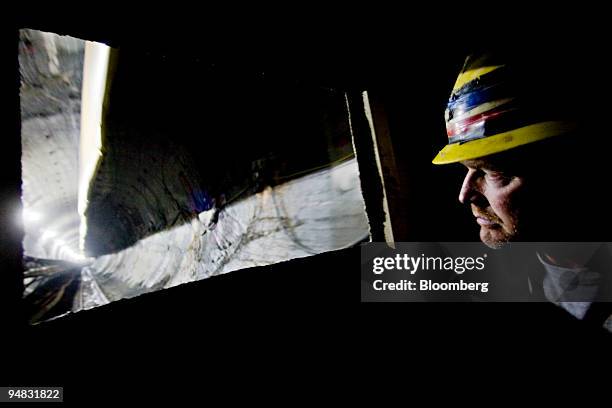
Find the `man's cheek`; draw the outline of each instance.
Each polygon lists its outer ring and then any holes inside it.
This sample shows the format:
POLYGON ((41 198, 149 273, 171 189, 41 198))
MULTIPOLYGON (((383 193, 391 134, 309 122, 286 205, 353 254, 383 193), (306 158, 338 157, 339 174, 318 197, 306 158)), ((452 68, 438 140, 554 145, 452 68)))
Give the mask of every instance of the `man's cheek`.
POLYGON ((519 196, 513 192, 508 193, 503 195, 500 195, 498 201, 497 201, 500 213, 502 213, 504 218, 508 218, 517 213, 518 208, 520 203, 520 196, 519 196))

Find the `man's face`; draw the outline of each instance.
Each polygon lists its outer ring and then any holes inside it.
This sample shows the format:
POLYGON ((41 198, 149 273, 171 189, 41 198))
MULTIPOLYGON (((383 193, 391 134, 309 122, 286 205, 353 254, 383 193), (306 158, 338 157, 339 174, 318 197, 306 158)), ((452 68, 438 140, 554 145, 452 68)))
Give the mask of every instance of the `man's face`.
POLYGON ((470 206, 475 220, 480 226, 480 240, 491 248, 498 248, 507 242, 516 240, 522 228, 521 221, 521 215, 524 205, 525 180, 523 176, 516 176, 501 162, 492 156, 460 162, 468 169, 459 196, 459 202, 470 206))

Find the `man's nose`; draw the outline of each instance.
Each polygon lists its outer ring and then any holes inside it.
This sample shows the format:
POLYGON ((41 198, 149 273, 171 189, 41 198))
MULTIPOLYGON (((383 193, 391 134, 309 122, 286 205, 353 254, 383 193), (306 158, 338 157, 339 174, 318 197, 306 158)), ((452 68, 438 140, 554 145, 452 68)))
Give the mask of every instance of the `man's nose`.
POLYGON ((464 179, 459 195, 459 200, 462 204, 466 204, 470 203, 474 200, 478 193, 475 174, 477 170, 469 169, 464 179))

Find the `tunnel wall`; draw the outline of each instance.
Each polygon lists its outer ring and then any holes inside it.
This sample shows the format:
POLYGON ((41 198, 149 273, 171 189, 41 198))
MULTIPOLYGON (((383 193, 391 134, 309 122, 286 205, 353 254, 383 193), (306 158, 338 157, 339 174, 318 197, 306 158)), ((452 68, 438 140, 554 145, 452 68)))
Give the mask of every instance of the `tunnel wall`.
POLYGON ((22 203, 27 215, 24 220, 25 235, 24 240, 24 251, 27 256, 50 259, 71 259, 71 255, 78 252, 79 234, 79 218, 77 210, 77 187, 82 75, 84 40, 33 30, 20 30, 19 57, 21 84, 20 90, 22 163, 22 203))
MULTIPOLYGON (((128 47, 111 51, 101 126, 102 136, 99 160, 89 184, 84 219, 77 214, 77 190, 79 182, 79 140, 80 102, 69 111, 71 138, 63 137, 62 154, 71 154, 55 164, 61 167, 57 184, 48 184, 49 150, 59 143, 44 137, 43 126, 30 127, 31 117, 24 115, 24 144, 35 137, 38 142, 29 144, 34 155, 24 155, 24 164, 30 168, 27 178, 49 190, 48 198, 61 191, 70 191, 70 205, 62 204, 62 209, 70 209, 71 225, 59 224, 60 216, 49 201, 41 203, 41 211, 55 214, 56 229, 71 236, 71 242, 78 246, 79 221, 86 224, 84 240, 87 261, 63 264, 57 254, 29 254, 25 279, 30 283, 25 293, 31 323, 240 269, 266 265, 350 247, 368 239, 370 231, 360 187, 359 170, 353 150, 350 119, 344 92, 295 78, 269 75, 265 72, 190 58, 173 58, 128 47)), ((73 74, 82 79, 83 51, 81 42, 78 54, 73 54, 73 74)), ((58 120, 54 115, 44 115, 46 127, 58 120)), ((23 104, 31 103, 25 79, 23 104)), ((48 38, 47 33, 32 32, 33 37, 48 38)), ((77 102, 81 92, 68 95, 77 102)), ((27 52, 28 42, 22 39, 22 46, 27 52)), ((30 75, 39 81, 40 72, 30 75)), ((51 64, 49 54, 43 62, 51 64)), ((31 62, 24 61, 25 72, 31 62)), ((53 107, 42 101, 39 106, 53 107)))

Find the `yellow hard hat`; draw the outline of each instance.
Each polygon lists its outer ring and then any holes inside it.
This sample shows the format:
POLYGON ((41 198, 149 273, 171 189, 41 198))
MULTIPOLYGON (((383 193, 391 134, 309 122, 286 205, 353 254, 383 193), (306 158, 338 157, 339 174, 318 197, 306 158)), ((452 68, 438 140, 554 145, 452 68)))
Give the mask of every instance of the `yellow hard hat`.
POLYGON ((445 113, 448 143, 433 160, 433 164, 447 164, 477 158, 504 151, 526 144, 567 133, 575 127, 571 121, 559 120, 545 108, 547 101, 539 100, 541 96, 535 97, 519 90, 521 78, 516 78, 516 72, 490 55, 468 56, 454 86, 445 113))

